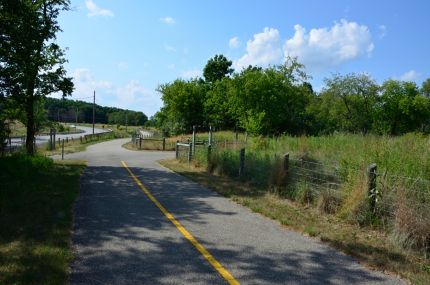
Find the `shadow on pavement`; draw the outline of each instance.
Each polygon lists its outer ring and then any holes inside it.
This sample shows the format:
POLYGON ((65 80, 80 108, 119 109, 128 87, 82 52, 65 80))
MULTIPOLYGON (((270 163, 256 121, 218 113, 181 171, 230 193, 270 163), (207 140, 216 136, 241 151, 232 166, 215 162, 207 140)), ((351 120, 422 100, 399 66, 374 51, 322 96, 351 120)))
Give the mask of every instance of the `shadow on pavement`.
MULTIPOLYGON (((77 257, 72 264, 71 284, 128 284, 132 283, 147 284, 227 284, 200 254, 175 228, 138 187, 123 167, 88 167, 81 181, 81 195, 75 206, 73 244, 77 257)), ((354 259, 343 255, 328 247, 306 250, 287 249, 282 252, 272 251, 262 251, 257 246, 244 246, 236 242, 220 244, 208 241, 198 235, 194 236, 243 284, 346 284, 381 283, 392 284, 388 279, 357 266, 350 266, 354 259)), ((213 199, 223 199, 218 194, 208 191, 178 175, 162 170, 152 169, 130 168, 165 208, 172 212, 180 222, 197 224, 204 227, 208 220, 208 216, 216 215, 220 223, 238 214, 234 211, 224 211, 214 208, 209 201, 213 199)))

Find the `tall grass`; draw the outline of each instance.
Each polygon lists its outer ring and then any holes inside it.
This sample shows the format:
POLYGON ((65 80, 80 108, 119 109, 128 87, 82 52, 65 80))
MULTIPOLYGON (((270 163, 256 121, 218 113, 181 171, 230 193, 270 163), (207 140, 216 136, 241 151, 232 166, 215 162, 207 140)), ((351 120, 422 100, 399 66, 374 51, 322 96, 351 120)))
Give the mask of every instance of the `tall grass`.
MULTIPOLYGON (((428 254, 430 249, 430 180, 430 138, 421 134, 413 133, 398 137, 393 137, 370 135, 339 134, 317 137, 297 137, 283 136, 274 138, 258 137, 247 138, 245 145, 243 134, 238 137, 240 144, 226 142, 236 141, 236 135, 231 132, 221 132, 214 135, 215 142, 209 157, 206 148, 197 145, 194 163, 206 167, 210 172, 239 179, 257 186, 266 191, 274 191, 280 196, 318 207, 322 212, 334 214, 341 218, 364 226, 370 225, 388 230, 395 241, 405 247, 418 249, 428 254), (372 195, 368 193, 366 170, 370 163, 377 163, 377 186, 372 195), (245 173, 238 178, 239 160, 239 150, 242 146, 246 148, 245 173), (286 171, 283 165, 283 157, 287 152, 290 156, 289 167, 286 171), (370 198, 376 200, 376 207, 372 208, 369 202, 370 198)), ((207 134, 198 134, 200 139, 207 138, 207 134)))

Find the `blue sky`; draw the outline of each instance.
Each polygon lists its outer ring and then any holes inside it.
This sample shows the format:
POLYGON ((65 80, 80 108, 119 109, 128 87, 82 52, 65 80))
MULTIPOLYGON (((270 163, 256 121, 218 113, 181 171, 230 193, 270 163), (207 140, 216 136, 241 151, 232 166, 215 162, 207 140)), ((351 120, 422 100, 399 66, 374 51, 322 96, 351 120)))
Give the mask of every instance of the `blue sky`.
POLYGON ((130 0, 72 0, 72 10, 61 14, 59 21, 63 31, 57 38, 60 45, 68 48, 66 56, 69 61, 66 65, 69 75, 74 77, 75 87, 72 99, 89 97, 95 89, 98 104, 142 111, 150 117, 163 105, 156 88, 160 84, 170 82, 180 77, 186 79, 201 75, 204 66, 209 58, 221 53, 233 61, 236 71, 249 64, 264 66, 283 63, 286 56, 296 56, 313 78, 311 82, 316 90, 322 89, 324 79, 333 73, 366 72, 379 82, 389 78, 414 81, 418 84, 430 77, 430 39, 429 35, 430 21, 430 1, 382 1, 320 1, 230 0, 204 1, 192 0, 172 1, 162 0, 152 1, 130 0))

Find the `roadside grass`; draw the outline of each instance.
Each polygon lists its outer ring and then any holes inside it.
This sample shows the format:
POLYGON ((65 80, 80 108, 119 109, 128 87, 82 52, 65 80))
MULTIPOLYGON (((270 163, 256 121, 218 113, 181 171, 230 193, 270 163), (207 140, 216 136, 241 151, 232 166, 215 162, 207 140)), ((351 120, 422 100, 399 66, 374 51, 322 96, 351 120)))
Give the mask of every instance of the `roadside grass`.
MULTIPOLYGON (((130 136, 130 134, 124 131, 113 130, 112 132, 108 133, 101 134, 100 136, 90 137, 87 140, 78 138, 70 139, 64 142, 64 153, 66 154, 78 152, 85 151, 88 146, 102 142, 119 138, 125 138, 130 136)), ((52 150, 48 149, 48 144, 43 145, 38 148, 37 152, 42 155, 48 156, 61 154, 62 152, 61 144, 58 144, 58 140, 56 143, 56 149, 52 150)))
MULTIPOLYGON (((137 146, 131 142, 125 143, 122 147, 126 148, 126 149, 135 151, 146 150, 162 150, 163 148, 162 141, 146 140, 142 140, 142 146, 137 145, 137 146)), ((165 144, 165 150, 168 151, 174 151, 175 147, 176 141, 170 139, 166 139, 165 144)))
POLYGON ((67 284, 69 263, 73 257, 70 245, 70 238, 72 222, 72 206, 78 195, 80 175, 85 167, 82 161, 78 161, 63 163, 54 162, 48 158, 40 156, 31 157, 21 154, 0 158, 0 284, 67 284))
POLYGON ((317 208, 287 199, 280 196, 274 191, 268 191, 266 187, 261 187, 249 182, 240 181, 230 177, 209 173, 206 167, 189 166, 176 160, 160 160, 160 164, 220 194, 269 218, 277 221, 288 228, 319 239, 350 255, 354 256, 368 267, 382 271, 399 275, 409 280, 414 284, 430 284, 430 260, 424 257, 405 250, 395 245, 387 233, 372 226, 360 226, 355 223, 350 223, 336 215, 328 214, 322 214, 317 208))

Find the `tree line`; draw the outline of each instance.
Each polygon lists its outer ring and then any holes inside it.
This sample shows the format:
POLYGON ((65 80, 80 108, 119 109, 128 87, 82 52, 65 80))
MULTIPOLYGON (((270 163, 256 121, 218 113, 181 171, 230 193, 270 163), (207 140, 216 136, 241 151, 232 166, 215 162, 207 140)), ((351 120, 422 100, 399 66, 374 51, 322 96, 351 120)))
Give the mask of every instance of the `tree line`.
MULTIPOLYGON (((93 119, 93 104, 84 101, 52 98, 46 98, 44 101, 44 108, 46 111, 46 117, 51 121, 83 123, 92 123, 93 119)), ((104 107, 96 104, 95 111, 95 122, 105 124, 138 125, 143 126, 149 118, 142 112, 122 109, 114 107, 104 107)))
POLYGON ((217 55, 208 61, 203 71, 203 78, 195 78, 188 80, 180 79, 160 85, 158 89, 162 96, 164 106, 149 120, 148 124, 156 127, 171 135, 190 131, 193 125, 205 128, 211 125, 218 129, 241 129, 256 135, 276 135, 283 134, 298 135, 305 134, 312 135, 329 134, 335 132, 370 133, 398 135, 410 132, 430 132, 430 77, 419 87, 416 83, 390 79, 379 85, 369 74, 335 74, 324 80, 324 87, 317 93, 309 82, 310 77, 304 70, 304 66, 295 59, 287 59, 286 63, 265 68, 251 66, 235 73, 232 68, 232 62, 222 55, 217 55))

